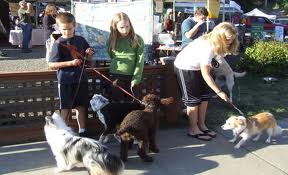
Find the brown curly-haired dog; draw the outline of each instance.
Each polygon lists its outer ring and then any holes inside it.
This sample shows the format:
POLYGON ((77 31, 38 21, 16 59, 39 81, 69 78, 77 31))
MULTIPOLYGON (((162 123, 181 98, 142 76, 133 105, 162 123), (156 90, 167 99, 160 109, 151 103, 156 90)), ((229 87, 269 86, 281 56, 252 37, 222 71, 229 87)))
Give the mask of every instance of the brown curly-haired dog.
POLYGON ((138 154, 143 161, 148 162, 152 162, 153 158, 147 155, 146 149, 149 144, 149 150, 155 153, 159 153, 159 148, 157 147, 155 138, 159 120, 157 116, 157 111, 161 104, 166 105, 171 104, 174 100, 172 97, 168 98, 161 98, 154 94, 149 94, 144 96, 142 101, 145 103, 145 110, 136 110, 131 112, 125 117, 120 126, 117 133, 121 138, 121 145, 120 156, 123 161, 127 161, 129 144, 135 139, 137 139, 139 143, 138 144, 138 154))

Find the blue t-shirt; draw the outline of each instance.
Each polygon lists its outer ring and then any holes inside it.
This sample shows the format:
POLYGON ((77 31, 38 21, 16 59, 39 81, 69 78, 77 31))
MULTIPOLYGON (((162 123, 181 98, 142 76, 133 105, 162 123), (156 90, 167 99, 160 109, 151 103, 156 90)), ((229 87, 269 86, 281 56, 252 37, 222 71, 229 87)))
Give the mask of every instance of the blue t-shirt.
MULTIPOLYGON (((87 42, 83 37, 79 36, 74 36, 74 37, 66 39, 61 37, 54 42, 52 47, 51 56, 49 60, 49 62, 59 62, 70 61, 73 59, 71 55, 69 50, 64 46, 62 45, 73 45, 81 55, 85 56, 85 51, 88 47, 89 49, 89 44, 87 42)), ((58 69, 57 71, 57 75, 58 83, 63 84, 69 84, 78 83, 81 74, 82 68, 82 66, 74 67, 76 66, 70 66, 72 67, 67 67, 58 69)), ((87 82, 88 80, 87 74, 86 73, 84 69, 81 80, 83 82, 87 82)))
POLYGON ((181 26, 182 42, 182 48, 186 47, 190 42, 199 37, 203 35, 206 31, 206 25, 204 22, 199 28, 199 29, 195 35, 191 38, 187 38, 185 34, 187 32, 193 28, 197 23, 198 22, 194 21, 192 17, 190 17, 186 18, 182 23, 181 26))

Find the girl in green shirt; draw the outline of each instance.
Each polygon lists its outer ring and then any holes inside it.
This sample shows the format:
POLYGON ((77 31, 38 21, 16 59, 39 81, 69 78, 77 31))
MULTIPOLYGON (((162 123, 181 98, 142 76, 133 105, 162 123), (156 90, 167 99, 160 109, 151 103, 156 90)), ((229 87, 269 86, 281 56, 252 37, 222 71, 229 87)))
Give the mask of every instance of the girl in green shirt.
MULTIPOLYGON (((130 20, 127 14, 122 12, 115 14, 111 22, 109 39, 107 45, 108 54, 110 55, 111 61, 109 73, 112 81, 116 81, 118 85, 130 92, 130 88, 136 91, 135 87, 140 84, 144 65, 144 42, 142 38, 134 32, 134 30, 130 20)), ((124 101, 129 101, 124 93, 120 89, 112 87, 111 89, 112 93, 111 96, 111 100, 115 102, 124 101)))

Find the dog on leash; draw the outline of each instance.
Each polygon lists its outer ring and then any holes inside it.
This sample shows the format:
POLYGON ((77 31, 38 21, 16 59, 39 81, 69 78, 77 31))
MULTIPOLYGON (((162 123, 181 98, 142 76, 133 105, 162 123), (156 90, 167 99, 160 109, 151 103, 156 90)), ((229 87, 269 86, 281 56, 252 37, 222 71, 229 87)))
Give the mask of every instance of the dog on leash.
POLYGON ((219 59, 217 59, 218 64, 219 62, 219 67, 217 68, 213 68, 213 72, 215 77, 215 81, 218 86, 222 88, 225 84, 226 85, 229 92, 229 97, 232 103, 233 95, 233 87, 235 83, 234 81, 234 77, 236 78, 245 76, 246 74, 246 72, 239 73, 232 70, 232 69, 225 59, 223 58, 219 59))
POLYGON ((256 136, 253 140, 253 141, 257 141, 260 137, 263 132, 263 131, 267 131, 268 137, 265 142, 267 143, 271 143, 271 138, 281 134, 282 133, 282 129, 281 127, 277 125, 276 119, 274 118, 273 114, 267 112, 263 112, 253 116, 246 118, 242 116, 232 116, 227 119, 225 124, 221 126, 223 130, 232 130, 233 132, 234 138, 228 141, 231 142, 235 142, 239 136, 242 138, 234 147, 235 149, 239 149, 248 139, 256 135, 256 136))
POLYGON ((120 158, 115 155, 111 154, 106 147, 97 141, 93 139, 81 137, 78 136, 73 132, 71 128, 67 126, 62 118, 59 114, 55 113, 51 116, 45 117, 46 123, 44 127, 45 134, 48 144, 49 144, 54 155, 57 163, 57 167, 56 172, 59 172, 71 170, 77 163, 83 163, 86 168, 91 175, 120 175, 124 168, 124 165, 120 158))
POLYGON ((168 98, 161 98, 154 94, 148 94, 144 96, 142 101, 145 105, 145 109, 141 110, 135 110, 131 112, 125 117, 116 133, 116 134, 120 136, 121 140, 120 156, 123 161, 127 161, 128 155, 128 149, 131 142, 135 139, 138 141, 138 154, 144 162, 152 162, 153 158, 147 155, 146 147, 148 147, 152 152, 157 153, 159 152, 159 148, 156 144, 156 132, 158 127, 159 119, 156 112, 160 109, 160 105, 166 105, 171 104, 174 100, 172 97, 168 98))
POLYGON ((110 103, 108 99, 107 99, 101 95, 95 94, 90 101, 91 107, 93 111, 97 112, 97 114, 98 118, 103 125, 104 126, 104 130, 102 134, 100 136, 99 141, 102 143, 107 143, 109 139, 109 136, 113 135, 120 143, 120 138, 115 136, 115 133, 117 129, 123 120, 126 115, 130 112, 134 110, 140 110, 144 109, 144 105, 143 105, 138 102, 116 102, 110 103))

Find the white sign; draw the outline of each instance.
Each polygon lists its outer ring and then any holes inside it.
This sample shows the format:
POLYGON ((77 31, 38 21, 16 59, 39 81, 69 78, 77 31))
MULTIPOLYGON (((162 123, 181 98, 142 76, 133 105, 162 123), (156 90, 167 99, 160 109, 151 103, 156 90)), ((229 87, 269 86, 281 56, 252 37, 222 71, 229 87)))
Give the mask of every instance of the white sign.
POLYGON ((100 3, 96 4, 84 3, 73 2, 74 9, 72 11, 75 16, 77 24, 76 30, 76 34, 84 37, 88 42, 96 51, 96 59, 99 60, 103 59, 107 59, 106 42, 108 39, 110 31, 110 23, 114 15, 119 12, 125 12, 129 17, 136 33, 140 35, 143 39, 146 45, 152 45, 153 33, 153 6, 152 0, 143 0, 139 1, 132 2, 110 3, 100 3))
POLYGON ((282 26, 276 26, 275 29, 275 37, 276 41, 280 41, 283 42, 284 40, 284 27, 282 26))

